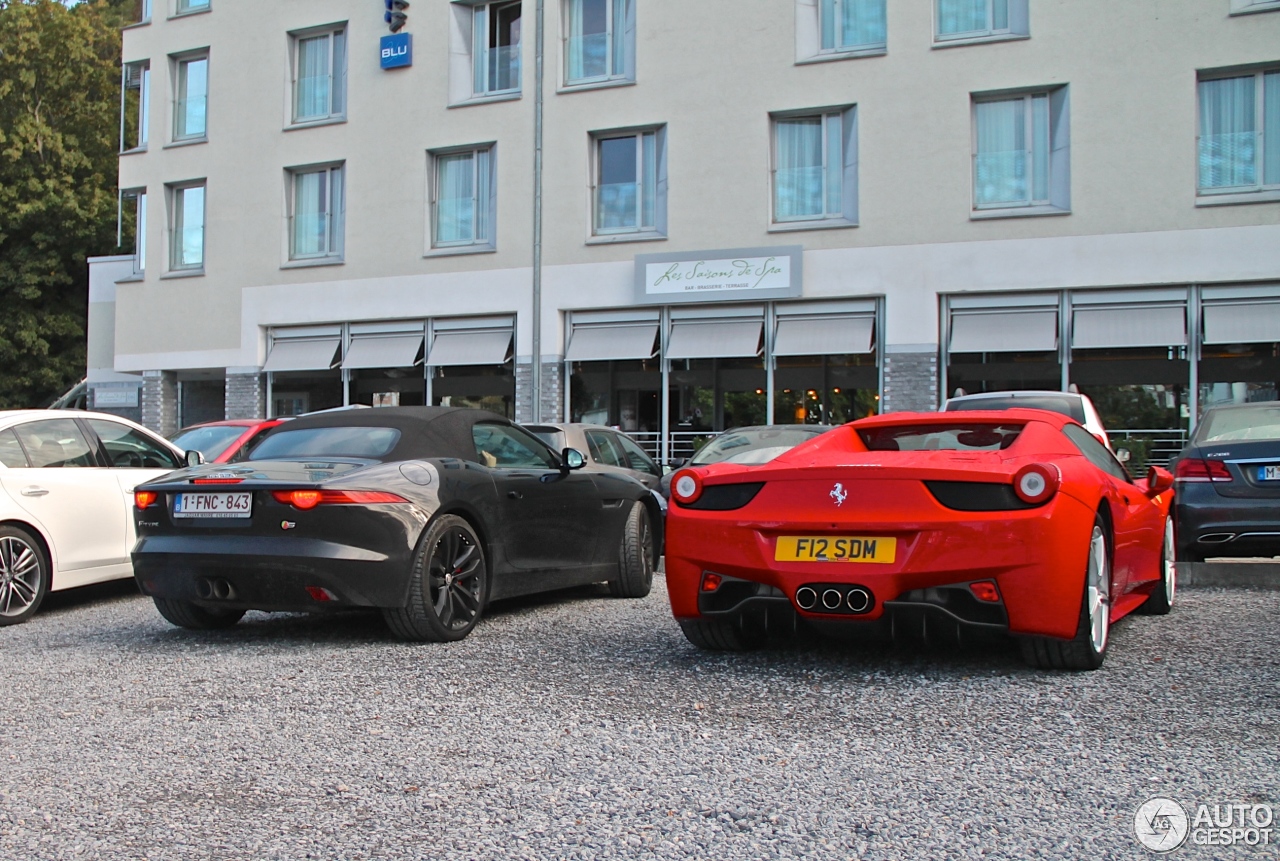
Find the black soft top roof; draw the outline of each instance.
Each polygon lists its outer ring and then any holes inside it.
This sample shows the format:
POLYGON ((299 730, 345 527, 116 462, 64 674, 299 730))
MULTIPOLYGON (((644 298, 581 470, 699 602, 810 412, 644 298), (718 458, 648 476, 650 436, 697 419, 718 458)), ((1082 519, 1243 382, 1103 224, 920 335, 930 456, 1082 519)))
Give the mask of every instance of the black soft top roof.
POLYGON ((393 449, 380 459, 384 462, 430 458, 450 457, 473 461, 478 459, 471 427, 480 422, 512 425, 507 419, 489 411, 456 407, 421 406, 334 410, 296 418, 272 429, 265 437, 313 428, 338 427, 392 428, 400 431, 400 437, 393 449))

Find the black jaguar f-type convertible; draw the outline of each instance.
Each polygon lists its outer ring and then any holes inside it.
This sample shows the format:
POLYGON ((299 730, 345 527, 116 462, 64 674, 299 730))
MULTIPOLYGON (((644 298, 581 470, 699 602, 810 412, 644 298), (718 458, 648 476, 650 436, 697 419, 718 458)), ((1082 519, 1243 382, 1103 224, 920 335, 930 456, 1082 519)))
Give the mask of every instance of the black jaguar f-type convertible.
POLYGON ((233 626, 247 610, 308 611, 356 607, 380 608, 393 633, 406 640, 442 641, 462 639, 473 629, 489 600, 603 581, 617 597, 642 597, 650 591, 662 524, 659 503, 648 489, 627 475, 582 471, 583 456, 573 448, 557 453, 521 427, 489 412, 443 407, 408 407, 328 412, 295 419, 271 431, 241 463, 192 466, 135 488, 135 511, 138 539, 132 554, 136 581, 168 621, 188 629, 233 626))

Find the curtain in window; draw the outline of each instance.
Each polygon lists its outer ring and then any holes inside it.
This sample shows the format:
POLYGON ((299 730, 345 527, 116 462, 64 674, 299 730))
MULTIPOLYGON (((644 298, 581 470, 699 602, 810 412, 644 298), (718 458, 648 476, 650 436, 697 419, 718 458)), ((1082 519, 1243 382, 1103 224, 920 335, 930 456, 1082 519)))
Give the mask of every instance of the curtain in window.
POLYGON ((588 79, 608 76, 610 72, 608 65, 610 57, 608 19, 610 1, 621 6, 625 0, 568 0, 567 13, 568 48, 567 53, 568 66, 567 75, 569 81, 588 79))
POLYGON ((611 50, 612 60, 611 67, 605 72, 611 76, 622 75, 627 67, 626 54, 628 47, 627 41, 623 36, 628 18, 627 7, 630 0, 612 0, 612 7, 611 24, 608 29, 607 38, 611 50))
POLYGON ((1022 204, 1028 201, 1027 181, 1025 99, 1017 99, 976 103, 975 108, 976 133, 977 143, 975 157, 975 200, 978 207, 1008 204, 1022 204))
POLYGON ((298 258, 320 256, 326 254, 326 236, 329 228, 326 222, 327 198, 327 181, 328 171, 313 171, 294 175, 293 236, 293 256, 298 258))
POLYGON ((477 187, 476 182, 475 152, 438 156, 437 164, 436 245, 467 244, 475 240, 477 187))
POLYGON ((1250 186, 1257 184, 1256 155, 1255 76, 1248 76, 1200 81, 1200 96, 1199 184, 1201 188, 1224 188, 1250 186))
POLYGON ((326 215, 328 242, 326 253, 330 255, 340 255, 343 249, 344 211, 345 207, 344 194, 344 172, 340 166, 326 171, 329 182, 329 197, 326 215))
POLYGON ((346 44, 345 31, 339 30, 332 34, 333 44, 331 84, 331 113, 335 115, 343 114, 345 109, 346 75, 346 44))
POLYGON ((778 221, 818 217, 824 215, 823 122, 820 116, 775 121, 777 164, 775 175, 775 213, 778 221))
MULTIPOLYGON (((938 0, 937 11, 937 23, 939 35, 950 35, 988 30, 988 8, 992 0, 938 0)), ((1007 28, 1007 0, 995 0, 997 6, 1003 5, 1005 10, 1005 19, 1007 28)))
POLYGON ((1280 185, 1280 71, 1268 73, 1264 75, 1264 102, 1263 113, 1264 131, 1263 135, 1265 151, 1263 155, 1264 173, 1264 185, 1280 185))
POLYGON ((206 131, 207 73, 208 59, 198 59, 179 63, 179 96, 177 110, 177 126, 175 137, 183 138, 204 136, 206 131))
POLYGON ((827 50, 847 49, 883 45, 886 41, 886 0, 821 0, 821 21, 822 49, 827 50))
POLYGON ((178 245, 174 268, 195 268, 203 265, 204 215, 205 188, 197 186, 177 190, 175 205, 178 221, 176 229, 178 245))
POLYGON ((641 228, 655 228, 655 210, 657 173, 656 156, 656 135, 651 132, 642 135, 642 155, 643 161, 642 180, 643 192, 641 198, 641 228))
POLYGON ((146 192, 140 192, 137 197, 137 204, 135 226, 135 270, 142 273, 145 269, 146 251, 146 225, 147 209, 146 205, 147 197, 146 192))
POLYGON ((1047 202, 1049 197, 1050 122, 1049 111, 1049 99, 1047 95, 1036 95, 1031 98, 1032 120, 1032 179, 1031 202, 1047 202))
POLYGON ((603 231, 636 229, 638 225, 638 202, 641 194, 637 155, 637 137, 632 135, 625 137, 601 139, 598 143, 599 177, 597 187, 596 228, 603 231))
POLYGON ((330 65, 331 51, 329 34, 298 40, 298 67, 296 119, 327 117, 330 113, 330 65))

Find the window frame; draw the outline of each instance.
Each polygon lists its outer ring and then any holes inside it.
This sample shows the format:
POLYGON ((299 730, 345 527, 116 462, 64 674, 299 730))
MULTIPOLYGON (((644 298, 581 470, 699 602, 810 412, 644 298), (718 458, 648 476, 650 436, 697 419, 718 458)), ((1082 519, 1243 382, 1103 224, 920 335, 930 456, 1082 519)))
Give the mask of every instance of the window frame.
POLYGON ((286 216, 287 244, 287 261, 293 265, 320 265, 345 261, 345 217, 347 194, 347 185, 345 171, 345 161, 334 161, 286 168, 287 182, 286 216), (321 214, 325 223, 325 247, 321 252, 313 254, 298 253, 297 208, 298 179, 302 176, 322 173, 326 175, 326 211, 321 214))
MULTIPOLYGON (((1275 74, 1276 104, 1280 107, 1280 64, 1268 64, 1253 67, 1203 70, 1196 75, 1196 206, 1205 206, 1280 201, 1280 163, 1274 166, 1277 182, 1266 183, 1266 163, 1267 89, 1267 77, 1275 74), (1202 85, 1208 82, 1236 78, 1254 78, 1254 168, 1257 182, 1250 186, 1235 186, 1207 187, 1202 185, 1201 151, 1204 103, 1202 85)), ((1280 129, 1280 118, 1274 124, 1280 129)), ((1277 157, 1280 161, 1280 148, 1277 157)))
POLYGON ((629 84, 636 82, 636 30, 637 0, 599 0, 605 4, 606 14, 605 36, 609 70, 603 75, 585 75, 578 77, 571 77, 571 58, 570 7, 590 0, 561 0, 561 49, 563 58, 560 91, 571 91, 629 84), (617 23, 616 6, 621 3, 624 11, 622 26, 620 32, 617 23), (615 62, 619 54, 617 43, 620 34, 623 41, 621 52, 621 68, 617 68, 615 62))
POLYGON ((519 95, 522 90, 523 67, 521 53, 523 49, 523 0, 490 0, 490 2, 478 3, 471 7, 472 28, 471 49, 472 75, 472 97, 479 99, 519 95), (521 12, 521 38, 511 47, 515 49, 516 69, 514 86, 499 88, 489 86, 481 87, 479 78, 483 70, 487 83, 490 55, 496 48, 488 44, 493 13, 497 7, 506 8, 519 5, 521 12), (480 18, 484 18, 482 27, 480 18))
POLYGON ((168 213, 168 229, 169 233, 167 274, 171 276, 203 275, 207 258, 207 236, 208 230, 207 211, 207 179, 201 179, 177 183, 165 184, 168 213), (185 196, 188 191, 198 188, 202 190, 202 211, 200 253, 200 262, 195 264, 185 264, 181 262, 182 235, 184 230, 185 196))
POLYGON ((127 154, 147 151, 149 136, 151 81, 150 58, 122 64, 120 132, 119 154, 127 154), (130 85, 130 70, 134 68, 140 68, 137 88, 139 92, 138 101, 138 143, 130 148, 127 144, 128 91, 135 88, 130 85))
POLYGON ((942 4, 948 0, 933 0, 933 48, 942 48, 955 46, 1024 39, 1030 38, 1028 0, 985 0, 987 28, 944 34, 941 30, 942 16, 942 4), (995 2, 1007 2, 1006 27, 996 27, 994 6, 995 2))
POLYGON ((118 201, 118 234, 117 245, 121 246, 123 239, 123 214, 125 201, 133 201, 135 211, 134 230, 133 270, 132 280, 141 280, 145 274, 147 206, 147 188, 143 186, 120 189, 118 201))
POLYGON ((173 118, 170 131, 172 145, 182 145, 208 142, 208 117, 210 54, 208 48, 181 54, 170 55, 173 92, 171 109, 173 118), (204 126, 199 133, 179 132, 185 127, 188 114, 183 108, 190 100, 187 94, 187 83, 189 75, 186 71, 190 64, 201 61, 205 62, 205 91, 204 126))
POLYGON ((175 5, 175 11, 173 17, 203 13, 211 11, 211 0, 176 0, 175 5))
POLYGON ((442 256, 458 254, 496 252, 498 175, 497 174, 496 142, 491 142, 428 150, 428 181, 427 256, 442 256), (468 240, 440 240, 440 171, 445 159, 468 154, 471 158, 472 180, 472 238, 468 240), (479 228, 482 223, 479 217, 482 166, 478 157, 482 152, 486 155, 483 171, 487 192, 483 224, 486 235, 481 238, 479 228))
POLYGON ((834 25, 840 29, 844 4, 858 0, 796 0, 796 63, 800 64, 887 55, 887 0, 873 0, 880 3, 885 24, 885 31, 883 40, 853 45, 839 45, 838 33, 833 36, 833 47, 824 47, 825 27, 824 5, 831 2, 834 6, 832 16, 834 25))
POLYGON ((1070 214, 1070 113, 1069 84, 1058 84, 1049 86, 970 94, 971 139, 970 146, 970 220, 1070 214), (1028 169, 1028 190, 1026 202, 1003 201, 980 205, 978 201, 978 150, 979 132, 978 109, 979 104, 1024 100, 1024 134, 1030 143, 1028 164, 1033 166, 1035 158, 1034 98, 1047 98, 1047 125, 1044 155, 1046 163, 1046 198, 1038 199, 1033 197, 1032 167, 1028 169))
POLYGON ((473 462, 491 469, 510 470, 558 470, 560 466, 560 457, 535 435, 518 426, 491 421, 480 421, 473 424, 471 428, 472 442, 476 452, 476 458, 473 462), (481 428, 492 428, 494 432, 517 444, 528 445, 531 454, 539 455, 541 463, 508 463, 496 462, 490 465, 486 462, 480 446, 477 431, 481 428))
POLYGON ((799 110, 774 112, 769 115, 769 202, 770 232, 853 227, 858 226, 858 113, 856 103, 799 110), (779 215, 779 189, 778 180, 781 151, 779 136, 781 125, 792 120, 821 119, 821 135, 823 151, 823 188, 824 210, 822 214, 784 218, 779 215), (827 193, 830 167, 830 125, 836 121, 840 127, 841 150, 839 166, 841 182, 841 208, 838 214, 828 206, 827 193))
POLYGON ((347 121, 349 63, 349 23, 344 21, 295 31, 289 32, 290 78, 290 102, 289 127, 306 127, 347 121), (323 37, 328 39, 329 88, 327 113, 302 116, 299 112, 299 106, 302 100, 300 68, 303 41, 323 37), (341 47, 336 43, 341 35, 341 47))
POLYGON ((667 124, 654 125, 602 130, 590 132, 590 199, 589 210, 590 224, 588 244, 622 241, 641 241, 667 238, 667 210, 668 188, 667 159, 667 124), (602 167, 601 148, 602 141, 632 138, 636 140, 637 195, 636 227, 600 228, 600 196, 602 167), (647 184, 645 174, 646 160, 644 138, 647 134, 653 137, 653 224, 643 224, 645 208, 644 191, 647 184))

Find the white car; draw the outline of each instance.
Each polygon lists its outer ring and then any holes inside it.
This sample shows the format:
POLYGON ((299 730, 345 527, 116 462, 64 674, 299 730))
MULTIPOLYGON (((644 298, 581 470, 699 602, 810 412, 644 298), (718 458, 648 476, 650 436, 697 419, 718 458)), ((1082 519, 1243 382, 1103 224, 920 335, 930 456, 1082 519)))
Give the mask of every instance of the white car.
POLYGON ((1106 429, 1092 401, 1085 395, 1079 393, 1047 390, 1019 390, 968 394, 950 398, 944 404, 943 411, 965 411, 993 409, 1026 408, 1044 409, 1068 416, 1078 422, 1097 439, 1112 450, 1106 429))
POLYGON ((133 573, 130 555, 135 539, 133 515, 133 487, 186 465, 185 452, 135 423, 109 414, 61 410, 0 411, 0 538, 0 626, 27 621, 48 593, 109 580, 129 578, 133 573))

